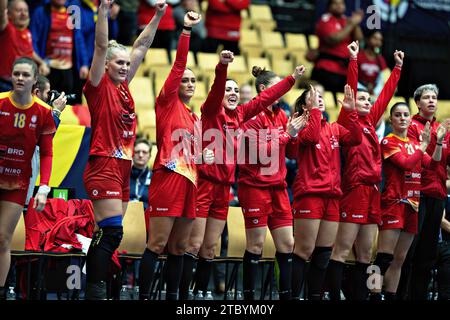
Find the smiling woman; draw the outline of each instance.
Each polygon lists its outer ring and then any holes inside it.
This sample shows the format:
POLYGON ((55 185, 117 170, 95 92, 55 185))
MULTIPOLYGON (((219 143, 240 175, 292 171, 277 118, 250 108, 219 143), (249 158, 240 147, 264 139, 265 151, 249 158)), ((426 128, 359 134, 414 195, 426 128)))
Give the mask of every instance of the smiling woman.
POLYGON ((158 1, 156 14, 134 43, 131 53, 123 46, 114 41, 108 42, 108 17, 113 0, 103 0, 99 6, 98 19, 96 26, 94 54, 88 80, 84 89, 91 116, 92 136, 88 163, 85 170, 83 178, 89 197, 93 202, 95 219, 100 230, 94 234, 87 256, 87 274, 86 299, 93 300, 101 300, 106 299, 106 284, 108 268, 113 252, 118 248, 123 235, 122 218, 125 213, 129 199, 130 187, 129 182, 136 127, 136 122, 134 102, 128 87, 153 40, 159 21, 164 14, 167 6, 164 1, 158 1))

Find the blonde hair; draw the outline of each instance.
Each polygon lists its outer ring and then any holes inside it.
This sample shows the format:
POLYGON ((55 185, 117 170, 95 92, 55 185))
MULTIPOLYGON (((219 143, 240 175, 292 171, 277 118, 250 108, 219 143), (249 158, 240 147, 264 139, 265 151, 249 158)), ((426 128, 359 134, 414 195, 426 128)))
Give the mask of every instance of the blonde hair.
POLYGON ((118 50, 121 51, 128 53, 128 49, 123 45, 114 40, 110 40, 108 44, 107 52, 106 57, 106 61, 110 61, 113 57, 114 55, 114 51, 118 50))

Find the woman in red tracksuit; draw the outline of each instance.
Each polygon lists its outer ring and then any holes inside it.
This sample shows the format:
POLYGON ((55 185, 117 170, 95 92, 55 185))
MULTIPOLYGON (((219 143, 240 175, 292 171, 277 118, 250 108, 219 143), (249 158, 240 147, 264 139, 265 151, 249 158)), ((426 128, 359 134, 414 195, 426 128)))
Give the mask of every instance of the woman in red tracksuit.
MULTIPOLYGON (((280 299, 286 300, 291 298, 291 268, 293 243, 292 228, 292 214, 285 182, 286 174, 285 156, 287 147, 293 147, 298 131, 305 125, 306 117, 297 117, 289 121, 283 110, 275 103, 244 124, 244 146, 239 147, 238 163, 239 167, 238 188, 238 195, 245 221, 246 233, 246 249, 243 259, 243 287, 245 300, 254 300, 255 279, 257 271, 258 262, 262 255, 262 250, 268 226, 275 244, 277 261, 280 269, 279 289, 280 299)), ((252 74, 257 78, 255 84, 258 94, 262 94, 278 83, 281 79, 274 73, 254 66, 252 74)), ((301 69, 303 74, 303 67, 296 67, 301 69)))
MULTIPOLYGON (((402 266, 415 235, 418 231, 418 214, 420 195, 422 167, 433 170, 438 166, 442 156, 442 143, 446 134, 446 126, 440 125, 437 129, 437 141, 432 158, 426 153, 431 137, 430 123, 428 121, 421 135, 420 144, 406 136, 411 122, 411 116, 409 106, 405 103, 397 103, 390 109, 390 119, 393 132, 383 139, 381 145, 383 160, 383 168, 385 179, 385 184, 381 199, 382 221, 378 238, 377 254, 374 264, 380 268, 380 272, 383 277, 384 300, 395 300, 397 288, 399 283, 402 266)), ((377 295, 379 300, 381 300, 381 295, 377 295)))
POLYGON ((129 199, 129 186, 136 127, 136 117, 133 99, 128 87, 152 42, 157 26, 167 7, 164 0, 160 1, 157 6, 157 13, 136 40, 130 54, 125 46, 119 44, 114 41, 108 42, 108 16, 113 0, 103 0, 100 5, 95 34, 95 49, 89 76, 83 91, 86 97, 92 120, 92 132, 88 163, 84 172, 83 180, 90 199, 93 203, 95 219, 99 228, 98 232, 94 233, 86 259, 87 276, 86 293, 85 298, 91 300, 106 300, 107 292, 106 283, 109 264, 114 251, 119 247, 123 234, 122 220, 125 213, 129 199))
POLYGON ((0 300, 6 300, 6 291, 5 284, 11 263, 10 247, 13 234, 22 213, 26 199, 32 171, 31 162, 36 145, 40 145, 40 186, 34 200, 34 208, 40 212, 44 209, 50 188, 48 185, 51 173, 53 156, 52 151, 53 135, 56 130, 51 107, 32 94, 32 89, 37 80, 38 70, 36 63, 29 58, 17 58, 13 64, 11 77, 14 90, 8 92, 0 93, 0 127, 2 132, 0 136, 0 300))
POLYGON ((152 281, 155 263, 168 243, 168 255, 165 269, 167 282, 166 300, 176 300, 178 296, 178 289, 181 277, 183 258, 195 216, 197 181, 197 155, 198 139, 195 128, 198 118, 187 105, 194 94, 196 77, 192 71, 186 67, 190 36, 192 26, 198 23, 201 19, 200 14, 189 12, 185 14, 183 31, 179 40, 176 58, 170 73, 155 103, 157 130, 157 146, 158 150, 153 169, 153 175, 149 189, 149 206, 146 211, 149 215, 149 239, 141 261, 139 276, 140 299, 149 299, 150 287, 152 281))
MULTIPOLYGON (((381 180, 381 160, 380 147, 375 127, 387 107, 389 102, 393 95, 400 77, 404 54, 400 51, 395 51, 394 56, 396 65, 378 98, 372 106, 369 93, 365 91, 359 90, 356 97, 356 106, 358 114, 358 120, 362 129, 362 141, 360 145, 343 148, 344 163, 342 189, 344 194, 340 203, 340 223, 327 273, 329 282, 330 296, 331 300, 339 300, 344 264, 351 249, 355 245, 356 259, 355 268, 352 274, 352 298, 356 300, 367 300, 368 290, 366 282, 368 276, 367 269, 371 262, 373 241, 377 231, 377 226, 381 221, 379 184, 381 180)), ((356 93, 358 74, 358 66, 357 57, 359 49, 358 43, 354 42, 348 46, 351 57, 348 68, 348 83, 356 93)), ((338 123, 345 124, 348 120, 345 113, 340 112, 338 123)))
MULTIPOLYGON (((184 262, 183 291, 180 285, 180 298, 187 299, 188 288, 190 283, 195 256, 200 255, 196 273, 194 293, 207 290, 216 245, 224 228, 227 218, 229 203, 230 189, 234 181, 237 158, 237 148, 240 138, 239 129, 244 123, 264 110, 289 91, 305 70, 303 66, 297 67, 292 75, 260 93, 256 98, 245 104, 238 106, 239 98, 239 86, 235 81, 230 79, 226 80, 226 66, 221 62, 216 68, 216 75, 215 82, 202 108, 202 127, 205 140, 211 135, 215 138, 212 143, 216 150, 215 154, 216 160, 214 164, 200 166, 197 200, 197 214, 184 262)), ((296 119, 292 125, 299 123, 302 119, 296 119)), ((204 148, 211 142, 205 141, 204 148)))
POLYGON ((323 118, 322 113, 325 109, 324 101, 316 92, 314 88, 305 91, 297 100, 295 104, 296 112, 309 112, 309 119, 306 128, 299 133, 297 154, 298 172, 293 185, 294 200, 293 205, 293 214, 295 221, 294 235, 295 239, 295 244, 293 260, 293 298, 298 299, 300 295, 304 279, 307 279, 309 300, 320 300, 322 284, 339 224, 339 199, 342 194, 340 183, 340 146, 355 146, 361 142, 361 130, 357 119, 354 96, 350 86, 346 85, 344 102, 341 102, 343 112, 347 114, 349 120, 345 127, 337 123, 330 124, 323 118), (307 259, 311 259, 308 275, 304 272, 307 259))

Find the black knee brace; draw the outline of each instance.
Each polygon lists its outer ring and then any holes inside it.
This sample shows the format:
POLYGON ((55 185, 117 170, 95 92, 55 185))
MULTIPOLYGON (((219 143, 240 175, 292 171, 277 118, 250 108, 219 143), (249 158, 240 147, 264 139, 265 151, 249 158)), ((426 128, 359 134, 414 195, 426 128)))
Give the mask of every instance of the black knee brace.
POLYGON ((325 270, 327 268, 331 255, 332 251, 332 247, 316 247, 313 252, 311 258, 311 264, 321 270, 325 270))
POLYGON ((92 241, 92 246, 100 249, 100 248, 112 253, 118 248, 121 242, 123 235, 123 226, 117 227, 111 227, 102 227, 99 231, 95 232, 92 241))
POLYGON ((381 275, 383 275, 384 276, 391 263, 393 259, 393 255, 388 253, 379 252, 378 254, 377 252, 376 258, 374 262, 374 265, 378 266, 380 269, 381 275))

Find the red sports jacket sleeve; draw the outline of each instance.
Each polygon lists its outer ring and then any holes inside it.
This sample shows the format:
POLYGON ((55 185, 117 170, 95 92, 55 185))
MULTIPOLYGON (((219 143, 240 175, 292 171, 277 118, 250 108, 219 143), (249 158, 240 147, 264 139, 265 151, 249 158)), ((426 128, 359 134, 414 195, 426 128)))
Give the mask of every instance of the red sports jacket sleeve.
POLYGON ((161 91, 157 99, 162 100, 159 104, 160 106, 164 106, 164 101, 166 101, 172 97, 178 94, 178 91, 180 83, 186 67, 189 48, 190 36, 186 34, 182 33, 179 40, 177 51, 176 58, 169 75, 165 82, 161 91))
POLYGON ((295 77, 289 76, 284 79, 278 83, 268 88, 263 91, 256 97, 249 102, 245 104, 238 106, 238 112, 242 113, 244 122, 247 121, 271 105, 289 91, 295 83, 295 77))
POLYGON ((215 117, 222 109, 222 101, 224 97, 226 83, 227 71, 228 64, 218 63, 215 70, 215 77, 214 82, 209 93, 205 102, 201 108, 202 115, 204 115, 207 117, 215 117))
POLYGON ((48 185, 50 178, 52 166, 52 159, 53 155, 52 151, 53 143, 52 145, 53 139, 53 134, 41 134, 38 144, 40 147, 40 185, 48 185))
POLYGON ((359 145, 362 140, 362 131, 360 125, 358 121, 358 116, 356 111, 348 113, 347 117, 346 126, 342 126, 338 124, 339 131, 340 143, 344 145, 359 145))
POLYGON ((414 154, 410 156, 405 156, 403 153, 399 152, 393 154, 386 160, 390 161, 396 166, 405 171, 408 171, 413 169, 418 162, 422 159, 424 154, 421 150, 416 150, 414 154))
POLYGON ((358 63, 357 59, 351 58, 349 62, 347 74, 347 84, 353 89, 355 96, 355 101, 356 99, 357 88, 358 80, 358 63))
POLYGON ((321 112, 319 109, 311 109, 309 119, 305 128, 299 132, 297 139, 298 139, 300 144, 305 145, 313 145, 318 143, 320 138, 321 112))
POLYGON ((376 124, 382 116, 386 109, 391 99, 394 94, 399 80, 401 75, 401 68, 396 65, 394 69, 391 73, 389 78, 385 84, 381 92, 373 106, 370 112, 370 116, 373 124, 376 124))

